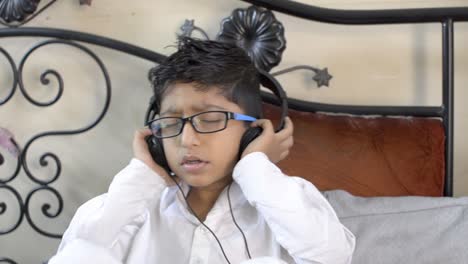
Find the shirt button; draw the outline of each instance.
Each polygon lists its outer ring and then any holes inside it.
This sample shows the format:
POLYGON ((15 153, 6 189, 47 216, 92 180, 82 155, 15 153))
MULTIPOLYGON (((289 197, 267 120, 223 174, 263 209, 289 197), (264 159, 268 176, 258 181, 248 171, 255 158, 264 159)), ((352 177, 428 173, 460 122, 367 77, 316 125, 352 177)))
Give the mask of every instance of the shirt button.
POLYGON ((193 259, 192 263, 195 264, 202 264, 203 262, 200 258, 196 258, 194 259, 193 259))

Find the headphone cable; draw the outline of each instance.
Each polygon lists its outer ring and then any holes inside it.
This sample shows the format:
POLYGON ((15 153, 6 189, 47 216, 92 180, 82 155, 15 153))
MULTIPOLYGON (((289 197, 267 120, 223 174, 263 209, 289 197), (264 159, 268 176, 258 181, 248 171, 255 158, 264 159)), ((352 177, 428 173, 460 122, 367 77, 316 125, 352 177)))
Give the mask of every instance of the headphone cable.
POLYGON ((186 196, 184 194, 182 189, 175 179, 172 177, 170 177, 176 184, 181 192, 187 205, 191 212, 202 225, 209 230, 216 240, 222 252, 225 259, 226 259, 227 263, 231 264, 231 263, 227 257, 223 248, 219 240, 212 230, 205 224, 201 221, 199 217, 196 215, 194 211, 191 207, 188 201, 186 196))
POLYGON ((232 184, 232 182, 231 182, 228 187, 227 194, 229 205, 230 211, 232 218, 233 221, 236 226, 241 233, 243 238, 245 247, 248 255, 249 259, 251 259, 251 257, 247 241, 244 233, 237 223, 234 217, 234 215, 232 209, 230 197, 230 188, 232 184))

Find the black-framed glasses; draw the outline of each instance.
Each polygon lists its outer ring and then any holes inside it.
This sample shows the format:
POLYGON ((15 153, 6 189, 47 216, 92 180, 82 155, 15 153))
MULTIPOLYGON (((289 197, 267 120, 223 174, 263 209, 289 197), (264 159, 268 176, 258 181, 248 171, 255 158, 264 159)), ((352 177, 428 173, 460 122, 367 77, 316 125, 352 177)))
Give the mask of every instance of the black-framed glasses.
POLYGON ((232 112, 224 111, 206 111, 185 118, 175 117, 163 117, 154 119, 148 122, 148 125, 151 130, 153 135, 158 138, 168 138, 177 136, 182 133, 184 127, 187 121, 189 121, 196 132, 201 133, 214 133, 223 130, 227 127, 227 123, 229 119, 252 122, 258 120, 255 118, 250 116, 232 112))

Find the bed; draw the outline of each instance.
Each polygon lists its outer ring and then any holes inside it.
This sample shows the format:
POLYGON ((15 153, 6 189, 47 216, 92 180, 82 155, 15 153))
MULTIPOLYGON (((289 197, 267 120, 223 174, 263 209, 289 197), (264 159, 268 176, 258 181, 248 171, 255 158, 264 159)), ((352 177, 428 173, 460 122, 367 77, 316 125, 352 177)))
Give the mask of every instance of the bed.
MULTIPOLYGON (((271 70, 280 63, 286 44, 283 26, 270 10, 308 20, 345 25, 377 25, 439 22, 442 26, 442 101, 440 106, 382 106, 327 104, 288 98, 289 114, 295 125, 295 145, 288 158, 278 164, 286 174, 301 176, 315 184, 332 204, 341 220, 357 236, 357 245, 353 263, 468 263, 468 197, 453 198, 454 128, 454 22, 468 21, 468 7, 397 10, 338 10, 322 8, 291 1, 269 0, 247 0, 252 6, 234 10, 231 15, 223 20, 218 39, 236 42, 247 49, 257 66, 277 76, 296 70, 312 70, 315 74, 313 80, 320 86, 326 86, 333 79, 327 69, 308 66, 297 66, 281 71, 271 70), (247 27, 251 25, 267 25, 267 30, 247 27), (261 41, 252 33, 261 34, 269 41, 261 41), (257 40, 259 49, 246 44, 257 40), (247 33, 238 28, 250 29, 247 33), (259 23, 248 24, 253 20, 259 23)), ((43 227, 54 225, 36 220, 38 210, 47 221, 56 221, 67 205, 67 199, 78 191, 63 187, 60 182, 67 169, 55 153, 43 150, 40 156, 35 156, 41 167, 51 167, 48 177, 40 177, 31 169, 40 167, 31 165, 33 158, 27 155, 35 140, 52 136, 78 135, 99 127, 111 108, 111 78, 105 64, 92 49, 104 48, 132 56, 131 60, 144 60, 148 67, 163 60, 166 55, 138 46, 138 41, 130 44, 106 37, 63 29, 20 27, 24 21, 11 25, 12 18, 4 15, 7 10, 1 12, 5 27, 0 29, 0 40, 24 37, 41 40, 30 48, 19 62, 0 44, 0 54, 11 69, 11 87, 0 100, 0 109, 5 108, 18 89, 30 104, 43 107, 53 106, 61 98, 65 80, 59 72, 52 70, 40 72, 42 85, 48 84, 52 79, 59 88, 51 100, 36 100, 28 90, 24 82, 23 69, 30 56, 38 50, 55 45, 72 46, 85 54, 96 64, 92 72, 101 76, 104 99, 101 105, 95 109, 98 114, 91 123, 79 129, 59 130, 46 129, 23 143, 12 140, 8 130, 2 130, 4 140, 0 152, 0 165, 10 164, 0 175, 0 239, 0 263, 28 263, 33 257, 25 258, 13 250, 16 246, 8 242, 8 238, 17 233, 22 233, 10 241, 23 241, 39 237, 58 241, 62 234, 43 227), (34 201, 38 193, 47 193, 48 200, 41 202, 34 201), (27 184, 20 185, 21 177, 27 180, 27 184), (23 231, 24 225, 33 230, 23 231), (13 156, 15 149, 19 151, 17 157, 13 156)), ((263 91, 264 111, 268 118, 278 121, 280 111, 273 96, 263 91)), ((207 34, 188 19, 183 25, 181 34, 190 35, 196 31, 208 39, 207 34)), ((45 262, 55 251, 40 254, 38 262, 45 262)), ((22 21, 37 8, 37 4, 17 20, 22 21)), ((16 118, 0 112, 10 120, 16 118)), ((145 110, 146 102, 138 107, 145 110)), ((116 171, 106 171, 110 176, 116 171)), ((61 219, 63 224, 71 219, 61 219)), ((47 9, 47 4, 38 13, 47 9)))

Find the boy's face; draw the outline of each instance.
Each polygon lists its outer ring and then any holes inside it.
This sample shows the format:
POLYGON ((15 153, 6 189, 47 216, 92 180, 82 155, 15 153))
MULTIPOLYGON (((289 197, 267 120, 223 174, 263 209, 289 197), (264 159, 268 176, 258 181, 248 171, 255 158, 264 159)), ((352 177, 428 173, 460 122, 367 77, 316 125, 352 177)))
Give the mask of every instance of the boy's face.
MULTIPOLYGON (((171 169, 177 176, 187 182, 190 186, 197 187, 222 187, 230 181, 233 169, 237 161, 240 141, 243 134, 247 128, 242 121, 229 120, 226 129, 214 133, 202 134, 196 132, 190 122, 186 123, 181 134, 175 137, 163 139, 165 154, 171 169)), ((215 87, 202 91, 198 91, 194 83, 173 83, 162 99, 160 112, 162 117, 172 116, 173 117, 187 117, 201 112, 210 111, 227 111, 239 113, 245 112, 236 104, 227 100, 224 96, 220 94, 220 89, 215 87)))

